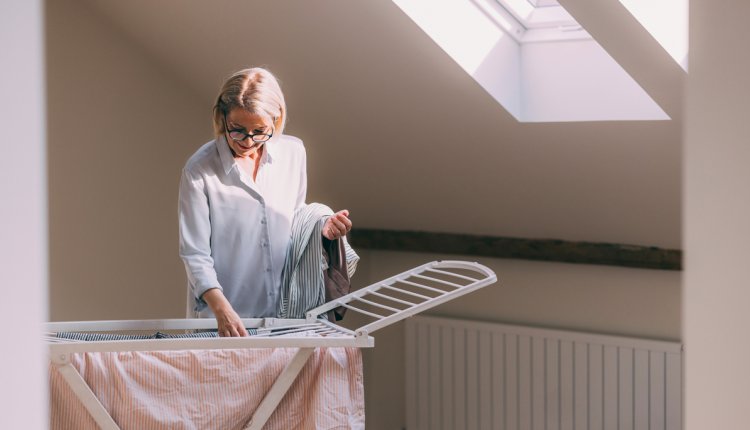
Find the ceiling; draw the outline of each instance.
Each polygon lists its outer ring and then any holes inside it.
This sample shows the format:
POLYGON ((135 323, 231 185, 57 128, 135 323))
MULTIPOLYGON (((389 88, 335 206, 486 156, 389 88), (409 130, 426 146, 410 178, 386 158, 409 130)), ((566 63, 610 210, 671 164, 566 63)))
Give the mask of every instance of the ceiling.
POLYGON ((560 1, 674 120, 652 121, 519 124, 389 0, 361 1, 320 0, 301 2, 270 0, 243 1, 131 0, 86 0, 116 31, 121 32, 205 106, 207 127, 212 100, 223 79, 238 68, 265 64, 281 79, 290 112, 288 131, 306 141, 310 182, 308 198, 351 209, 355 226, 509 236, 626 243, 679 248, 681 243, 681 124, 683 71, 616 0, 564 0, 560 1))

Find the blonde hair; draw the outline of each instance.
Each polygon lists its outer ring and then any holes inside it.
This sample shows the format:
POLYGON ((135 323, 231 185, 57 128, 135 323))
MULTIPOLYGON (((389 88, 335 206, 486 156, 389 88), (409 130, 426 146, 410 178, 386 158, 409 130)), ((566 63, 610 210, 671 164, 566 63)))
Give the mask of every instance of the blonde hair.
POLYGON ((273 74, 265 68, 256 67, 237 71, 226 80, 222 86, 213 109, 213 124, 214 132, 217 137, 225 132, 224 116, 228 114, 233 108, 241 108, 258 115, 264 115, 270 117, 274 124, 274 134, 282 135, 286 122, 286 104, 279 83, 273 74))

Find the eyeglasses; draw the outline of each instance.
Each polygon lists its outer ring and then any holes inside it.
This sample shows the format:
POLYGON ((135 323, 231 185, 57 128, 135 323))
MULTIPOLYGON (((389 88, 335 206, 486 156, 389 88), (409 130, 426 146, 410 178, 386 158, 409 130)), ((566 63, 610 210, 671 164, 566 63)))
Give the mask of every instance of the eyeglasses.
POLYGON ((262 143, 268 141, 273 135, 273 131, 270 133, 261 133, 249 134, 242 130, 244 129, 238 129, 228 130, 228 123, 225 115, 224 117, 225 127, 230 138, 235 141, 240 142, 244 141, 248 138, 251 138, 252 141, 256 143, 262 143))

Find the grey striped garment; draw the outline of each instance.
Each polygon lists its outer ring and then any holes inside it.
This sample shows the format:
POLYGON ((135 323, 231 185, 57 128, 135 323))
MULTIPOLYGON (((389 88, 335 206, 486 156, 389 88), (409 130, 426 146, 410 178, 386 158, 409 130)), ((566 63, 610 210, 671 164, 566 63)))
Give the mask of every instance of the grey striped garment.
MULTIPOLYGON (((307 311, 325 303, 325 288, 323 276, 323 271, 328 268, 323 257, 322 230, 327 218, 334 214, 328 206, 317 203, 311 203, 298 209, 295 213, 291 229, 291 237, 286 259, 282 274, 281 290, 278 313, 278 318, 304 318, 307 311)), ((344 242, 349 278, 353 277, 359 257, 346 241, 346 237, 341 237, 344 242)))
MULTIPOLYGON (((153 334, 143 335, 128 335, 90 332, 65 332, 57 333, 55 337, 66 339, 81 341, 103 341, 126 340, 172 339, 197 338, 214 338, 219 336, 216 330, 192 333, 186 334, 172 334, 157 332, 153 334)), ((248 329, 248 334, 252 336, 257 334, 257 329, 248 329)))

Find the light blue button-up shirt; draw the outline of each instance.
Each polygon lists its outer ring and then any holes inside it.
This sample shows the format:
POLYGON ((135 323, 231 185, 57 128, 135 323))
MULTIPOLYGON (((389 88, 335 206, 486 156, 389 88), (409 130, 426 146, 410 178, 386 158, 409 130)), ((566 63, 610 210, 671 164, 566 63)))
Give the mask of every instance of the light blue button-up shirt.
POLYGON ((294 136, 278 135, 267 142, 260 162, 255 181, 237 165, 224 136, 204 144, 188 161, 183 169, 179 191, 179 251, 186 268, 188 283, 195 299, 195 309, 198 317, 213 317, 212 313, 200 296, 211 288, 220 288, 240 317, 275 317, 279 298, 281 274, 289 241, 294 211, 304 204, 306 195, 306 155, 302 141, 294 136))

